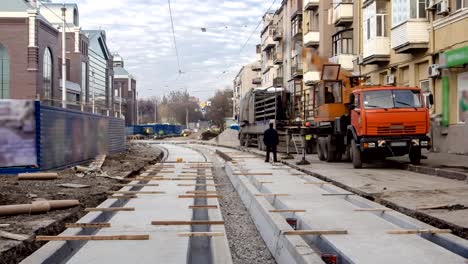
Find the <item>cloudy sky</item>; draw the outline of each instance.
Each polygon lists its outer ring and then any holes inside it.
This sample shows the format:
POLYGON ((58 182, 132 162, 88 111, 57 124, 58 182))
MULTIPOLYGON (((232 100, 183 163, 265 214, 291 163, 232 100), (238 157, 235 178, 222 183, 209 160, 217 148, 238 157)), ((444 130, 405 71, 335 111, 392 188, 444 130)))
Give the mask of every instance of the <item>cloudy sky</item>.
MULTIPOLYGON (((241 48, 255 29, 264 14, 272 4, 273 0, 171 0, 177 44, 180 57, 180 67, 183 73, 179 76, 179 70, 172 35, 168 4, 167 0, 66 0, 78 4, 80 13, 80 26, 84 29, 106 29, 109 48, 124 57, 127 70, 137 78, 140 97, 147 97, 163 94, 171 90, 186 89, 195 95, 203 99, 210 97, 215 90, 232 86, 232 80, 242 65, 251 62, 255 57, 255 45, 260 42, 260 27, 242 51, 241 48), (208 29, 203 33, 201 27, 208 29)), ((277 7, 280 1, 276 1, 272 9, 277 7)))

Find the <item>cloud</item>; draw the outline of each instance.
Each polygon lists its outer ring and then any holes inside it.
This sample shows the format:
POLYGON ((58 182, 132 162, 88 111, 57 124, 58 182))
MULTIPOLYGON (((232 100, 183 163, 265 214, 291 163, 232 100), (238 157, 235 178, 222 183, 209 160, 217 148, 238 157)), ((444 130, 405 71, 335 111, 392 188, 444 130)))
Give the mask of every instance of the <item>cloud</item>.
POLYGON ((240 49, 257 25, 271 2, 262 0, 229 0, 225 1, 213 0, 171 0, 178 51, 180 56, 180 67, 184 73, 178 77, 179 69, 174 46, 167 0, 66 0, 78 4, 80 13, 80 26, 84 29, 106 29, 108 45, 112 52, 117 52, 124 58, 127 68, 138 80, 137 88, 140 96, 145 97, 160 95, 172 90, 185 89, 204 99, 214 94, 214 90, 224 88, 232 85, 232 80, 242 65, 252 62, 255 58, 255 45, 260 42, 259 32, 255 33, 242 52, 240 49), (201 28, 206 28, 206 32, 202 32, 201 28))

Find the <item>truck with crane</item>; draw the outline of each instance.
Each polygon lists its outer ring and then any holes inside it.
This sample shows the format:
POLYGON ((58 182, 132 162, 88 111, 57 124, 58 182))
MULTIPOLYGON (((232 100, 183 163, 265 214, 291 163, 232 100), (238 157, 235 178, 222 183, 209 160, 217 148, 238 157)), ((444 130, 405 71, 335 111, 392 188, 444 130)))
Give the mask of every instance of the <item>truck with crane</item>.
MULTIPOLYGON (((274 123, 281 137, 285 138, 294 133, 311 140, 302 140, 304 149, 315 147, 320 160, 329 162, 345 160, 352 161, 354 168, 361 168, 364 163, 377 159, 383 159, 387 157, 409 155, 410 163, 419 164, 422 157, 421 149, 429 149, 431 145, 430 139, 427 135, 429 131, 429 108, 433 100, 432 94, 428 98, 429 104, 425 100, 420 88, 416 87, 401 87, 381 85, 364 85, 361 76, 354 76, 340 68, 340 64, 329 64, 327 59, 314 54, 308 58, 321 74, 320 80, 311 89, 311 102, 306 102, 312 105, 312 117, 308 120, 291 119, 288 111, 292 102, 290 93, 282 89, 256 89, 247 94, 241 102, 241 109, 240 120, 241 128, 239 136, 243 146, 256 145, 262 150, 262 134, 270 122, 274 123)), ((282 140, 289 146, 289 140, 282 140)))

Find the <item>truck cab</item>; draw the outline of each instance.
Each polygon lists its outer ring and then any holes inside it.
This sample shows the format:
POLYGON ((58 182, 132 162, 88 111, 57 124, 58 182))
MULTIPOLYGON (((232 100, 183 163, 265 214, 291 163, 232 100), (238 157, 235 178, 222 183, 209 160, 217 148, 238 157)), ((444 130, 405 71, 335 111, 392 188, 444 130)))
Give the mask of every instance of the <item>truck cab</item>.
MULTIPOLYGON (((424 96, 419 88, 415 87, 404 87, 377 86, 354 89, 349 98, 350 123, 347 128, 346 144, 349 148, 349 152, 355 168, 362 168, 362 163, 373 159, 383 159, 387 157, 408 155, 412 164, 419 164, 421 159, 421 149, 425 148, 429 149, 431 145, 430 139, 427 135, 430 129, 429 120, 429 108, 426 104, 424 96)), ((432 103, 432 95, 430 95, 428 100, 432 103)))

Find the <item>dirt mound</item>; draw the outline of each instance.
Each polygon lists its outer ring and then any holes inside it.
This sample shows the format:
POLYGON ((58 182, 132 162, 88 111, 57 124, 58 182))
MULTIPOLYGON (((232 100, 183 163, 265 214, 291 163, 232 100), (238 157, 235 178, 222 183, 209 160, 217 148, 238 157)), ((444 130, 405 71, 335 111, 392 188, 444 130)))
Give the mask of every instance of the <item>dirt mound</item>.
POLYGON ((219 135, 215 138, 210 140, 209 142, 211 143, 215 143, 215 144, 233 147, 237 147, 240 146, 240 142, 238 136, 239 132, 236 130, 231 129, 227 129, 224 131, 219 135))

